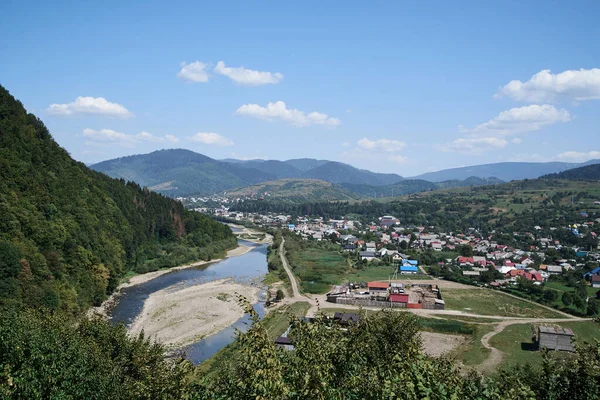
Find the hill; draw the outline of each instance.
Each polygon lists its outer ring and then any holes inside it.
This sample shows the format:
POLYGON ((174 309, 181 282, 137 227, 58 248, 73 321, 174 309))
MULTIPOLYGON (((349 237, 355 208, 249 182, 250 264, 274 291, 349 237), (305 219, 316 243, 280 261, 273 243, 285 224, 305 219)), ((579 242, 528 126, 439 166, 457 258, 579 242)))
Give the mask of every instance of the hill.
POLYGON ((545 175, 540 178, 544 179, 557 179, 580 180, 600 180, 600 164, 595 164, 582 167, 571 169, 558 173, 545 175))
POLYGON ((22 105, 0 85, 0 304, 22 305, 66 310, 72 313, 87 309, 90 304, 98 304, 113 290, 128 271, 143 272, 202 258, 207 259, 235 245, 235 240, 229 228, 203 215, 186 211, 181 204, 145 189, 136 184, 110 178, 75 161, 56 143, 43 123, 32 114, 28 114, 22 105))
POLYGON ((347 200, 358 199, 362 197, 337 185, 324 181, 312 179, 293 179, 289 178, 266 182, 228 192, 227 196, 231 198, 253 196, 257 198, 274 199, 283 199, 294 202, 313 201, 347 200))
POLYGON ((298 159, 291 159, 283 162, 303 172, 313 169, 329 162, 328 160, 320 160, 308 158, 302 158, 298 159))
POLYGON ((284 178, 296 178, 302 176, 302 171, 293 166, 286 162, 275 160, 251 160, 243 163, 243 168, 253 168, 264 173, 273 175, 279 179, 284 178))
POLYGON ((392 174, 377 173, 366 170, 359 169, 343 163, 330 161, 319 166, 304 172, 302 177, 323 180, 334 183, 345 183, 379 185, 387 185, 395 183, 403 179, 400 175, 392 174))
POLYGON ((130 156, 106 161, 92 165, 91 168, 115 178, 120 178, 135 182, 142 186, 146 186, 153 190, 172 196, 192 194, 207 194, 249 185, 265 181, 276 179, 276 175, 239 164, 218 161, 198 153, 182 149, 159 150, 148 154, 130 156))
POLYGON ((411 177, 411 179, 421 179, 433 182, 438 182, 450 180, 463 180, 471 177, 486 178, 494 177, 503 181, 519 180, 526 179, 534 179, 547 174, 555 173, 582 166, 600 163, 600 160, 591 160, 579 164, 575 163, 553 162, 542 163, 524 162, 508 162, 478 165, 447 169, 435 172, 431 172, 411 177))

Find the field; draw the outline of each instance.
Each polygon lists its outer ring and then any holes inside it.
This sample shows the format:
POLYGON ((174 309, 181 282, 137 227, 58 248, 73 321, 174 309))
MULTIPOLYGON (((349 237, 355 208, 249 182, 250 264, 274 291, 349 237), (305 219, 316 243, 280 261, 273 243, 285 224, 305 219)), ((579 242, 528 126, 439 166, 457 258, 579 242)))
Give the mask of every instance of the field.
POLYGON ((508 296, 496 291, 485 290, 448 289, 441 292, 446 305, 446 309, 453 310, 458 310, 481 315, 491 315, 513 317, 548 318, 561 318, 563 315, 532 303, 508 296))
MULTIPOLYGON (((558 291, 565 292, 574 292, 575 288, 567 286, 564 282, 556 281, 548 281, 544 283, 545 288, 550 288, 558 291)), ((591 288, 593 287, 589 286, 587 288, 587 294, 590 298, 591 297, 595 296, 596 294, 600 289, 596 288, 591 288)))
POLYGON ((284 305, 276 309, 270 311, 261 322, 261 323, 265 328, 270 339, 274 340, 286 331, 289 326, 292 316, 300 318, 305 316, 311 305, 307 302, 298 302, 287 305, 284 305))
POLYGON ((297 252, 289 260, 295 274, 300 280, 301 291, 308 293, 326 293, 331 287, 331 285, 341 283, 348 270, 351 268, 346 260, 338 251, 332 250, 327 250, 318 248, 308 247, 297 252))
POLYGON ((494 325, 474 325, 473 327, 474 331, 468 343, 458 349, 454 354, 456 358, 464 364, 471 367, 481 364, 488 356, 490 352, 490 350, 484 347, 481 342, 482 337, 494 329, 494 325))

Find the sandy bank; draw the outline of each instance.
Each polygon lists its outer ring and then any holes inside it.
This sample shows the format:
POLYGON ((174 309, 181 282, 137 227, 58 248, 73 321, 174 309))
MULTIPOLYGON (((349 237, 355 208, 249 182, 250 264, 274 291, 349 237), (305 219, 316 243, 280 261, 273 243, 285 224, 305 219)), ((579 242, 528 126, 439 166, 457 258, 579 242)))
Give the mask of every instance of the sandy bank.
POLYGON ((229 326, 244 315, 244 311, 237 301, 237 294, 244 295, 252 304, 257 301, 260 288, 235 282, 230 279, 224 279, 187 287, 173 286, 151 294, 144 304, 143 310, 129 329, 130 333, 137 334, 144 330, 146 337, 150 337, 167 345, 182 346, 192 343, 217 332, 229 326))
MULTIPOLYGON (((97 307, 93 307, 88 310, 88 316, 99 314, 106 317, 109 309, 118 301, 118 294, 122 289, 148 282, 160 276, 174 271, 191 268, 221 261, 224 260, 220 258, 207 261, 201 261, 179 266, 136 275, 128 279, 128 281, 120 284, 110 297, 97 307)), ((239 243, 237 247, 228 251, 225 258, 240 256, 252 250, 254 248, 240 244, 239 243)))
POLYGON ((229 223, 228 226, 236 228, 241 230, 238 232, 233 232, 238 238, 244 240, 260 244, 272 244, 273 240, 272 235, 240 225, 229 223), (262 237, 262 239, 258 238, 262 237))

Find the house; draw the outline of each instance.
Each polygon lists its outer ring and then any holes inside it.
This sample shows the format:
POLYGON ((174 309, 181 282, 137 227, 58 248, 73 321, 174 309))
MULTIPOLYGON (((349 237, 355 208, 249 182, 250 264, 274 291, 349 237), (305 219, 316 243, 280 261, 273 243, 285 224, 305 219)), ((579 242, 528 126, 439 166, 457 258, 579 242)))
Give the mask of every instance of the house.
POLYGON ((352 244, 347 244, 343 246, 343 250, 346 252, 352 252, 356 250, 356 246, 352 244))
POLYGON ((368 252, 375 252, 376 250, 376 244, 373 242, 369 242, 365 244, 365 250, 368 252))
POLYGON ((417 266, 407 265, 401 265, 399 269, 400 273, 403 274, 417 274, 418 272, 418 268, 417 266))
POLYGON ((389 283, 387 282, 378 282, 374 281, 376 282, 368 282, 367 285, 368 288, 370 293, 375 294, 387 294, 388 289, 389 287, 389 283))
POLYGON ((457 257, 457 264, 462 267, 467 266, 473 266, 475 262, 474 261, 473 257, 464 257, 461 256, 457 257))
POLYGON ((540 326, 538 329, 538 344, 540 347, 544 347, 550 350, 568 351, 572 352, 576 351, 572 342, 574 335, 572 329, 550 326, 540 326))
POLYGON ((361 260, 365 260, 370 261, 377 257, 374 251, 362 251, 358 253, 361 260))
POLYGON ((356 323, 360 322, 360 315, 355 313, 348 313, 336 312, 333 317, 334 321, 339 323, 342 325, 348 325, 352 323, 356 323))
POLYGON ((547 265, 546 268, 547 273, 553 275, 561 274, 562 272, 562 266, 558 265, 547 265))
POLYGON ((285 349, 286 350, 294 350, 294 347, 292 341, 289 337, 283 336, 281 336, 276 339, 274 343, 279 347, 281 347, 285 349))
POLYGON ((600 275, 593 275, 591 278, 591 287, 594 288, 600 288, 600 275))
POLYGON ((584 274, 585 279, 586 278, 591 276, 600 274, 600 266, 584 274))
POLYGON ((461 273, 465 276, 480 276, 480 271, 470 271, 466 270, 461 273))

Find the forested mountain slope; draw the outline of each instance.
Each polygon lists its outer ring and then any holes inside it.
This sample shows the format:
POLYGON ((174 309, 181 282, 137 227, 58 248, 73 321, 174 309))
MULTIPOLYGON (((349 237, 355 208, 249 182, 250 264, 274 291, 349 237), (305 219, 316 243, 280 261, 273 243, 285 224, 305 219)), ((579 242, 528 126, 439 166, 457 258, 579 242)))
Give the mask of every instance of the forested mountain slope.
POLYGON ((545 175, 540 178, 544 179, 558 179, 581 180, 600 180, 600 164, 595 164, 582 167, 567 170, 559 173, 545 175))
POLYGON ((181 204, 145 189, 136 184, 110 178, 75 161, 56 143, 43 123, 32 114, 28 114, 22 105, 0 85, 0 304, 40 306, 77 312, 103 300, 118 284, 127 271, 143 272, 199 258, 206 258, 236 244, 229 228, 205 216, 186 211, 181 204))
POLYGON ((249 185, 278 178, 276 174, 266 172, 239 164, 218 161, 206 156, 184 149, 170 149, 157 151, 147 154, 129 156, 106 161, 92 165, 91 168, 115 178, 121 178, 132 181, 156 191, 173 196, 193 194, 207 194, 249 185))

